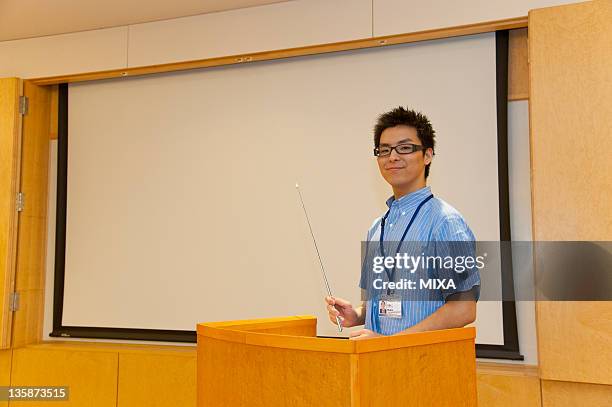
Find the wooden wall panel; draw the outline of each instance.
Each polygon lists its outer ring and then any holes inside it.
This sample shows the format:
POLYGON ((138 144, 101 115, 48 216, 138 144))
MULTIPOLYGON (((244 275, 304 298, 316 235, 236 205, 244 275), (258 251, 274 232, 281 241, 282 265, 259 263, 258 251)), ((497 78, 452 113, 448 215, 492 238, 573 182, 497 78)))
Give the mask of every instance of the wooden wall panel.
POLYGON ((612 403, 612 386, 578 383, 542 380, 542 406, 545 407, 609 407, 612 403))
POLYGON ((612 1, 593 1, 555 8, 536 10, 529 14, 530 76, 531 95, 530 107, 532 146, 534 240, 612 240, 612 204, 610 190, 612 183, 612 136, 612 62, 612 1))
POLYGON ((37 86, 27 81, 24 84, 24 95, 29 98, 29 110, 23 119, 22 145, 21 186, 20 190, 25 194, 25 206, 20 215, 17 260, 17 269, 15 279, 15 290, 20 296, 20 309, 15 312, 13 320, 13 337, 12 346, 16 347, 40 341, 43 318, 46 241, 49 140, 51 93, 50 88, 37 86))
POLYGON ((512 365, 497 363, 479 363, 477 371, 478 403, 478 407, 515 407, 519 405, 522 407, 541 407, 540 381, 536 366, 512 365))
POLYGON ((196 407, 196 352, 194 348, 188 353, 184 352, 146 353, 119 353, 118 391, 118 407, 124 407, 140 406, 157 407, 175 406, 196 407))
POLYGON ((508 88, 508 100, 523 100, 529 98, 529 83, 528 60, 528 31, 525 27, 524 29, 509 30, 508 88))
MULTIPOLYGON (((593 1, 560 7, 536 10, 529 14, 530 98, 532 177, 533 232, 535 240, 561 240, 612 241, 612 159, 612 58, 612 1, 593 1)), ((538 302, 537 307, 537 327, 541 378, 546 379, 612 384, 612 352, 608 351, 612 342, 612 302, 538 302)))
MULTIPOLYGON (((9 350, 0 350, 0 386, 10 386, 11 367, 12 359, 12 350, 8 349, 9 350)), ((0 407, 8 407, 8 401, 0 401, 0 407)))
POLYGON ((50 123, 49 134, 51 140, 56 140, 58 137, 58 114, 59 92, 59 85, 50 85, 49 87, 51 91, 50 123))
POLYGON ((42 337, 42 333, 44 306, 44 289, 27 289, 16 291, 20 294, 19 305, 19 310, 15 312, 13 320, 12 335, 12 347, 16 348, 41 341, 42 337))
MULTIPOLYGON (((115 407, 117 399, 117 384, 118 354, 114 352, 69 350, 57 349, 40 349, 36 347, 26 347, 13 350, 13 358, 11 380, 11 386, 33 386, 37 385, 56 386, 69 386, 69 400, 65 402, 58 401, 51 404, 61 406, 115 407)), ((49 401, 25 401, 23 402, 11 402, 11 405, 25 405, 30 407, 49 406, 49 401)))
POLYGON ((612 384, 612 324, 612 302, 538 302, 537 313, 538 340, 541 377, 545 379, 607 384, 612 384))
POLYGON ((16 208, 16 198, 19 186, 20 175, 21 143, 21 116, 19 112, 19 97, 22 93, 23 83, 17 78, 0 79, 0 348, 6 348, 10 346, 10 334, 12 319, 12 314, 9 309, 10 305, 10 297, 14 288, 14 281, 17 247, 16 241, 18 228, 18 214, 16 208))

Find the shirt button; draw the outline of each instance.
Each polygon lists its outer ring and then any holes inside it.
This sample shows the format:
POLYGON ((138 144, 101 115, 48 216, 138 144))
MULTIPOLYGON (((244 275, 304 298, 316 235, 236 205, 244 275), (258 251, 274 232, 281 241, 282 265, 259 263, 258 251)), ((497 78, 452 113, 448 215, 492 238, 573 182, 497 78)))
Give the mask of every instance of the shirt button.
POLYGON ((405 214, 405 212, 400 213, 402 214, 403 217, 405 214))
POLYGON ((393 224, 391 222, 390 227, 393 227, 393 224))

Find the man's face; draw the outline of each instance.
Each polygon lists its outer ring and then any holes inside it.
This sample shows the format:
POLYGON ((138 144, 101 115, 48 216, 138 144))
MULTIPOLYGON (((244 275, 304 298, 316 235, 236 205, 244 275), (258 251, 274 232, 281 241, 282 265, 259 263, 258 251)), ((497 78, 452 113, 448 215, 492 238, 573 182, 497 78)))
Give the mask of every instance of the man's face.
MULTIPOLYGON (((424 181, 425 166, 431 162, 431 148, 424 153, 420 150, 410 154, 399 154, 394 149, 389 156, 377 158, 379 169, 384 179, 395 189, 404 189, 416 185, 422 180, 424 181)), ((388 146, 394 147, 400 144, 411 144, 422 145, 419 139, 415 128, 403 125, 387 128, 382 132, 379 147, 388 146)))

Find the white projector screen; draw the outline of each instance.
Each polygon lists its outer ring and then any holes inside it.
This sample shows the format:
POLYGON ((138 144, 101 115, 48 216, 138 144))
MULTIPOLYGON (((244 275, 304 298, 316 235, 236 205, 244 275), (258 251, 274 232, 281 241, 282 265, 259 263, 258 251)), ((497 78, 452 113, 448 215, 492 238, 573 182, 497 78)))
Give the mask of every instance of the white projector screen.
MULTIPOLYGON (((496 66, 495 33, 428 42, 150 76, 69 84, 65 262, 62 325, 68 327, 132 328, 166 330, 194 330, 198 322, 306 314, 317 315, 319 335, 335 335, 335 328, 327 320, 323 299, 325 291, 317 259, 294 185, 299 181, 334 294, 359 303, 360 244, 373 220, 384 213, 390 189, 378 172, 373 152, 372 128, 378 115, 401 104, 427 113, 437 133, 437 147, 428 182, 434 193, 462 212, 479 240, 500 240, 496 98, 496 66)), ((479 302, 477 343, 504 344, 501 302, 479 302)))

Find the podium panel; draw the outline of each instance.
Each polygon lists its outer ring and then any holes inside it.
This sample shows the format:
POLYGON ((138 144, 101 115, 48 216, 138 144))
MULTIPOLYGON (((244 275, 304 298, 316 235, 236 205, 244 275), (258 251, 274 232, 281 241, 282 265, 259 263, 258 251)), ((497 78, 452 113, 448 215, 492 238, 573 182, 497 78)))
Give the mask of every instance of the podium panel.
POLYGON ((477 406, 476 389, 475 328, 463 328, 375 338, 356 341, 338 338, 316 338, 316 318, 311 316, 296 316, 282 318, 198 324, 197 367, 198 407, 232 406, 345 406, 349 407, 402 405, 407 406, 477 406))

